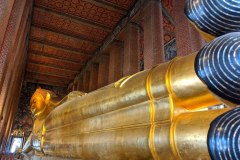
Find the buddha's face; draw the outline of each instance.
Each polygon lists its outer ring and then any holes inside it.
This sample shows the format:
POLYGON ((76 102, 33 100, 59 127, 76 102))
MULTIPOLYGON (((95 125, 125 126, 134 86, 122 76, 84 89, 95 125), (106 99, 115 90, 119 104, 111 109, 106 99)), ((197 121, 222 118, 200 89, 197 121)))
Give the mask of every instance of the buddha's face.
POLYGON ((31 108, 30 108, 32 113, 35 115, 38 115, 39 114, 45 109, 46 105, 45 101, 42 95, 40 94, 35 94, 32 98, 30 102, 30 104, 31 108))

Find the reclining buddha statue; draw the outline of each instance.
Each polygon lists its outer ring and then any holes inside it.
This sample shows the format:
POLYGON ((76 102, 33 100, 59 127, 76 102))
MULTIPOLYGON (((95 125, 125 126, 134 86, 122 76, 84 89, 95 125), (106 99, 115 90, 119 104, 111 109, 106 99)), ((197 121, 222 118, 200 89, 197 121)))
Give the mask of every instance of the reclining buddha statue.
POLYGON ((240 32, 236 32, 240 29, 240 0, 187 0, 185 12, 187 16, 206 39, 210 42, 199 51, 184 57, 178 57, 169 62, 158 65, 149 70, 143 71, 122 79, 115 83, 86 94, 79 92, 70 93, 67 97, 58 102, 53 102, 50 91, 38 89, 31 99, 32 110, 36 117, 32 134, 22 150, 26 154, 32 149, 41 154, 43 159, 58 159, 62 158, 71 159, 94 160, 145 160, 149 159, 160 160, 171 160, 180 159, 184 160, 199 159, 206 160, 210 159, 217 160, 235 160, 240 159, 240 109, 236 106, 240 104, 240 32), (212 110, 208 110, 208 107, 224 104, 225 108, 212 110))

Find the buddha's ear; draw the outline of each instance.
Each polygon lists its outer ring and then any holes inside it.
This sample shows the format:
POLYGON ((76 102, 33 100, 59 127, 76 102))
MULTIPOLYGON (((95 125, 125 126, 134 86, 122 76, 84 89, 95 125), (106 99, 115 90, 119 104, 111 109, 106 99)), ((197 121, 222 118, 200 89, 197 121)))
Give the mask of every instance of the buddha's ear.
POLYGON ((50 100, 51 96, 47 91, 47 94, 45 100, 45 104, 48 104, 50 100))

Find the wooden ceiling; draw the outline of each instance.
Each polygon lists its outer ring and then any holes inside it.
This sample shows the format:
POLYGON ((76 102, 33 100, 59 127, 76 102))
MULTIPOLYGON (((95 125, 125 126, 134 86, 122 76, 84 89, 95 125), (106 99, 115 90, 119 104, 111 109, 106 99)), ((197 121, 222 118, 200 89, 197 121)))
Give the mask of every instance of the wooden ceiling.
POLYGON ((28 51, 28 61, 25 79, 24 81, 57 86, 67 86, 75 77, 92 57, 96 51, 102 44, 106 37, 111 33, 122 18, 127 15, 128 11, 137 0, 35 0, 34 4, 28 51))

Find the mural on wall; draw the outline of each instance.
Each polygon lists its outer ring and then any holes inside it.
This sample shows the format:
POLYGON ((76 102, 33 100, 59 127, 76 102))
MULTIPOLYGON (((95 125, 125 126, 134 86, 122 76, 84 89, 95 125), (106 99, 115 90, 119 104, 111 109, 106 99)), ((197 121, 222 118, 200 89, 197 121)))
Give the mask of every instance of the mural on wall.
POLYGON ((173 0, 162 0, 161 3, 162 1, 162 5, 167 11, 171 17, 174 17, 173 10, 173 2, 174 4, 173 0))
POLYGON ((31 97, 37 88, 39 86, 44 89, 51 90, 58 96, 60 97, 64 97, 67 93, 67 88, 57 87, 45 85, 37 84, 28 82, 28 83, 23 84, 20 96, 20 102, 19 100, 18 110, 15 117, 12 130, 20 129, 24 132, 24 136, 27 138, 30 134, 33 126, 34 118, 30 110, 30 101, 31 97))
POLYGON ((166 44, 175 38, 175 31, 174 33, 175 26, 169 21, 168 17, 163 14, 163 27, 164 41, 164 45, 166 44))
POLYGON ((175 28, 173 14, 173 0, 162 0, 161 3, 162 1, 163 18, 163 22, 164 40, 164 51, 165 61, 168 61, 172 59, 177 56, 176 46, 175 33, 175 28))
POLYGON ((177 40, 173 39, 171 41, 166 44, 165 44, 164 48, 165 52, 165 61, 169 61, 173 59, 173 58, 177 56, 176 47, 176 41, 177 40))

